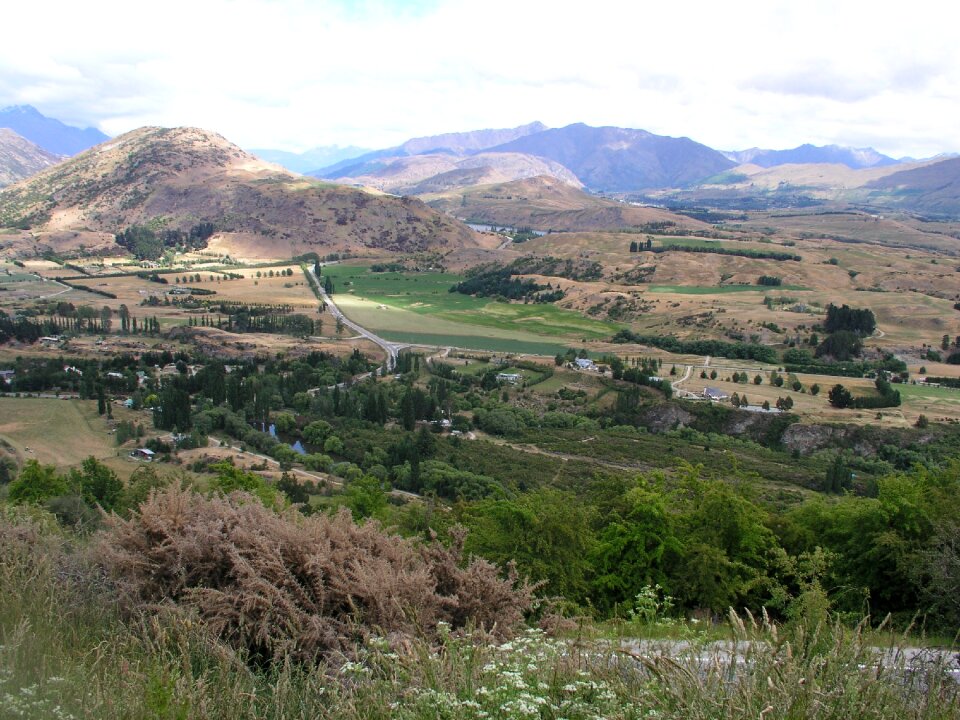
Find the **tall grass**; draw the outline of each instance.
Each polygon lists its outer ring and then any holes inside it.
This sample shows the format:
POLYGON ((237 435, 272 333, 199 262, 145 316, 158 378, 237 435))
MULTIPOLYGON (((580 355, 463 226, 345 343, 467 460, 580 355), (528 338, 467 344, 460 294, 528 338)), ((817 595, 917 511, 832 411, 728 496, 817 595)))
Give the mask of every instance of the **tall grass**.
POLYGON ((861 629, 826 623, 801 622, 791 629, 731 614, 723 641, 693 633, 685 640, 615 640, 582 635, 555 640, 534 629, 505 643, 468 629, 457 633, 441 623, 438 635, 358 636, 350 652, 317 664, 299 664, 287 659, 264 665, 250 664, 189 614, 155 611, 124 620, 115 605, 115 590, 86 553, 85 541, 62 534, 47 517, 0 508, 0 718, 274 719, 287 718, 405 719, 448 718, 730 718, 855 718, 942 719, 960 717, 957 682, 949 677, 951 657, 933 654, 920 666, 900 644, 875 648, 861 629))

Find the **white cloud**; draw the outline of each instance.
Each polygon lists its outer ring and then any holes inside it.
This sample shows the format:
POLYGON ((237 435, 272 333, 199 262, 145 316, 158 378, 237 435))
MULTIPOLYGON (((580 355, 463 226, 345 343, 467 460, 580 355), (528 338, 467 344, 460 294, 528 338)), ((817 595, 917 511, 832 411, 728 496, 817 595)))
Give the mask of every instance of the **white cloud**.
POLYGON ((414 135, 521 124, 537 119, 555 127, 577 121, 644 128, 658 133, 685 135, 719 148, 794 146, 803 142, 873 145, 887 153, 921 155, 960 148, 960 129, 955 120, 960 101, 960 52, 953 40, 947 3, 824 2, 652 3, 621 1, 455 0, 417 3, 284 0, 176 0, 147 4, 113 1, 20 3, 4 10, 5 42, 0 47, 0 104, 29 103, 70 123, 96 125, 113 134, 144 124, 197 125, 212 129, 245 146, 297 149, 326 144, 390 145, 414 135))

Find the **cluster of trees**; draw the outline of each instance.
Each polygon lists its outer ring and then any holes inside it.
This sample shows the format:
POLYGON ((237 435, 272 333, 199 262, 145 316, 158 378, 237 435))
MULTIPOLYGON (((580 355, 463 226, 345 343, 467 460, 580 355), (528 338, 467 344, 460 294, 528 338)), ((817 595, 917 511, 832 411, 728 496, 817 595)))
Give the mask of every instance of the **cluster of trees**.
POLYGON ((820 358, 828 358, 834 362, 847 362, 860 355, 863 348, 862 338, 873 333, 876 328, 875 316, 871 310, 852 308, 847 305, 837 306, 831 303, 827 307, 826 317, 823 328, 827 335, 816 348, 815 357, 820 358))
MULTIPOLYGON (((953 515, 957 510, 960 469, 955 463, 939 471, 920 470, 880 479, 873 499, 848 495, 833 501, 815 498, 786 510, 775 511, 757 502, 731 478, 705 477, 700 469, 689 467, 671 482, 655 474, 630 480, 594 480, 585 497, 547 488, 509 499, 491 498, 464 507, 458 516, 470 529, 467 548, 496 561, 515 560, 531 577, 548 581, 548 590, 605 614, 623 613, 643 587, 659 584, 683 611, 706 607, 718 613, 729 607, 765 608, 785 614, 795 600, 813 589, 826 606, 858 616, 868 612, 879 618, 889 611, 906 624, 917 611, 928 612, 927 622, 950 628, 960 619, 950 593, 957 591, 956 578, 943 586, 934 580, 956 556, 944 557, 940 549, 960 541, 953 515)), ((830 483, 848 487, 851 475, 840 460, 839 469, 831 465, 830 483)))
POLYGON ((863 377, 869 373, 881 371, 893 373, 903 373, 907 371, 906 363, 890 354, 885 354, 882 359, 874 361, 838 361, 826 356, 822 359, 816 358, 807 350, 800 348, 790 348, 783 353, 784 368, 789 372, 819 374, 847 377, 863 377))
POLYGON ((382 262, 370 264, 369 271, 373 273, 386 273, 391 272, 395 273, 404 272, 407 270, 406 266, 400 262, 382 262))
POLYGON ((771 250, 745 249, 726 247, 717 244, 691 246, 675 244, 666 244, 654 248, 650 251, 657 253, 670 252, 681 252, 713 254, 744 257, 754 259, 766 259, 778 261, 800 261, 802 257, 796 254, 771 250))
POLYGON ((322 330, 322 321, 299 313, 285 314, 260 314, 252 315, 241 311, 227 315, 227 322, 221 326, 232 332, 242 333, 249 332, 274 333, 291 335, 299 337, 307 337, 319 334, 322 330))
POLYGON ((778 276, 762 275, 757 279, 757 284, 763 286, 782 286, 782 278, 778 276))
POLYGON ((599 263, 547 257, 525 256, 514 261, 506 266, 494 264, 482 265, 470 270, 465 280, 452 287, 449 291, 485 297, 500 296, 509 299, 522 299, 541 302, 554 302, 562 298, 564 294, 559 287, 554 290, 551 283, 543 285, 530 280, 522 280, 514 276, 531 275, 540 275, 580 281, 591 281, 601 279, 603 268, 599 263))
POLYGON ((509 267, 487 269, 480 273, 475 274, 451 287, 449 291, 479 297, 498 297, 510 300, 532 300, 536 302, 553 302, 563 297, 563 291, 559 289, 554 291, 551 284, 543 285, 529 278, 523 279, 514 276, 513 270, 509 267))
POLYGON ((767 363, 777 363, 777 354, 772 348, 755 343, 732 343, 715 340, 697 340, 685 341, 672 336, 641 335, 624 328, 612 338, 612 342, 621 344, 636 343, 650 346, 680 354, 706 355, 739 359, 749 359, 767 363))
POLYGON ((956 388, 960 388, 960 378, 943 377, 931 376, 927 376, 926 382, 930 384, 936 384, 945 387, 956 388))
MULTIPOLYGON (((634 384, 653 388, 662 392, 666 398, 672 397, 673 388, 672 383, 659 377, 661 361, 655 358, 638 358, 633 364, 628 366, 619 356, 606 356, 600 361, 610 367, 613 378, 634 384)), ((628 402, 632 403, 628 398, 628 402)))
POLYGON ((213 222, 201 222, 191 227, 188 231, 174 230, 165 230, 158 233, 149 227, 142 225, 133 225, 116 234, 116 243, 129 250, 138 259, 153 260, 159 258, 167 247, 185 246, 194 249, 206 248, 208 239, 216 232, 213 222))
POLYGON ((510 265, 515 274, 536 274, 567 279, 577 281, 593 281, 598 280, 602 277, 603 268, 601 264, 595 261, 575 261, 569 258, 563 259, 550 256, 543 257, 531 256, 526 256, 515 261, 510 265))
POLYGON ((901 397, 899 391, 893 388, 883 372, 879 372, 875 381, 876 395, 853 396, 851 392, 841 384, 836 384, 829 392, 829 400, 831 405, 838 408, 875 409, 901 406, 901 397))
POLYGON ((629 248, 630 253, 635 253, 644 250, 651 250, 653 246, 653 241, 652 237, 648 237, 645 241, 631 241, 629 248))
POLYGON ((852 308, 846 304, 839 306, 832 304, 827 305, 824 329, 827 333, 834 333, 843 331, 855 333, 860 336, 869 336, 876 330, 876 322, 874 314, 870 309, 864 309, 852 308))
POLYGON ((100 523, 99 509, 124 513, 135 508, 147 498, 151 490, 165 484, 151 467, 138 468, 127 483, 122 482, 113 470, 91 455, 78 466, 61 475, 53 465, 42 465, 35 459, 27 460, 15 480, 10 481, 7 490, 8 501, 15 504, 41 506, 53 513, 64 525, 82 528, 94 527, 100 523))
MULTIPOLYGON (((42 337, 69 333, 84 334, 102 334, 111 332, 113 325, 113 311, 108 305, 98 309, 88 306, 82 305, 69 315, 63 316, 59 314, 42 318, 18 316, 15 319, 0 309, 0 344, 15 340, 24 343, 34 343, 42 337)), ((121 323, 120 330, 125 334, 130 333, 157 334, 160 328, 159 322, 155 316, 138 320, 130 314, 126 306, 122 305, 119 314, 121 323)))

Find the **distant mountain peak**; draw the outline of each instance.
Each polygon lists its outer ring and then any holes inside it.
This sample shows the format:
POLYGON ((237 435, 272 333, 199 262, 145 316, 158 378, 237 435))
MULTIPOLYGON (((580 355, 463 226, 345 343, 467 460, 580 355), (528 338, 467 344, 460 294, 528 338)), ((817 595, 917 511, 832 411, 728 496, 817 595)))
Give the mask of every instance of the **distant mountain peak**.
POLYGON ((5 127, 14 131, 19 135, 49 152, 60 156, 73 156, 110 138, 96 128, 79 128, 68 125, 58 120, 47 117, 31 105, 13 105, 0 110, 0 127, 5 127))
POLYGON ((552 160, 568 168, 590 189, 610 191, 630 191, 656 187, 679 187, 689 185, 732 167, 734 163, 719 152, 688 138, 676 138, 658 135, 645 130, 609 126, 593 127, 581 122, 561 128, 544 130, 489 149, 493 152, 520 152, 552 160))
POLYGON ((383 159, 430 154, 443 154, 466 155, 482 152, 491 147, 512 141, 525 136, 542 132, 546 127, 542 122, 536 121, 519 127, 500 129, 489 129, 450 133, 412 138, 398 146, 374 151, 320 168, 307 174, 317 177, 328 178, 352 177, 366 174, 383 166, 383 159))
POLYGON ((480 151, 522 137, 540 132, 548 128, 544 124, 538 121, 512 128, 498 129, 486 129, 462 132, 446 133, 438 135, 413 138, 399 146, 406 154, 413 155, 429 152, 450 151, 459 154, 480 151))

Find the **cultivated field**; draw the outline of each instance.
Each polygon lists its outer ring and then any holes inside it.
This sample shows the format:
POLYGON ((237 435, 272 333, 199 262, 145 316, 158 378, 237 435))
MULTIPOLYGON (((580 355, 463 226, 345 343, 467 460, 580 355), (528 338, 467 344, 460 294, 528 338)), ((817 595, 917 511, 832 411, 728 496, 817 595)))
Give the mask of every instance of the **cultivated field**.
POLYGON ((324 271, 334 281, 336 302, 351 319, 393 340, 431 345, 446 345, 503 351, 553 354, 566 346, 609 337, 620 328, 616 324, 594 320, 579 313, 544 304, 511 304, 449 292, 449 288, 463 278, 449 273, 371 273, 365 266, 329 266, 324 271))

